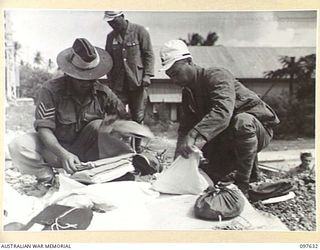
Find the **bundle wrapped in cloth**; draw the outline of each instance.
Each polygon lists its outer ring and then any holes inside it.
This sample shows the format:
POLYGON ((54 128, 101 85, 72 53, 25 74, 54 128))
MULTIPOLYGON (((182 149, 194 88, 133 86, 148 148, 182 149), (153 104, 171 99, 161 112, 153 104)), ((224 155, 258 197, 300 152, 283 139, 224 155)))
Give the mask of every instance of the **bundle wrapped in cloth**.
POLYGON ((204 176, 200 172, 198 167, 200 161, 201 151, 195 147, 194 152, 189 155, 189 158, 184 158, 179 155, 169 168, 160 173, 156 181, 152 184, 153 189, 162 193, 173 194, 192 194, 197 195, 203 192, 209 185, 207 181, 204 176))
POLYGON ((225 186, 221 185, 219 186, 210 186, 196 201, 194 208, 194 212, 196 217, 201 219, 214 220, 219 220, 230 219, 240 215, 244 207, 245 201, 241 192, 237 187, 233 185, 229 185, 225 186))

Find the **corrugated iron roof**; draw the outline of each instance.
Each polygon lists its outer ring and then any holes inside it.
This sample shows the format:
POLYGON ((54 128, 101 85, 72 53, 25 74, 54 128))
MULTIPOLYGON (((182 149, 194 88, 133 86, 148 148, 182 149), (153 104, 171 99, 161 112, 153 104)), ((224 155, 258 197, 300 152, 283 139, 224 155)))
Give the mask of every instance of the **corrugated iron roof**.
MULTIPOLYGON (((193 60, 196 64, 205 68, 212 67, 220 67, 228 69, 234 74, 236 78, 264 78, 264 74, 266 71, 275 70, 281 68, 282 66, 278 59, 282 56, 293 56, 297 58, 317 52, 315 47, 235 47, 213 46, 190 46, 189 49, 193 57, 193 60)), ((168 78, 164 72, 159 72, 161 65, 159 54, 160 47, 154 47, 155 59, 155 78, 159 79, 168 78)))

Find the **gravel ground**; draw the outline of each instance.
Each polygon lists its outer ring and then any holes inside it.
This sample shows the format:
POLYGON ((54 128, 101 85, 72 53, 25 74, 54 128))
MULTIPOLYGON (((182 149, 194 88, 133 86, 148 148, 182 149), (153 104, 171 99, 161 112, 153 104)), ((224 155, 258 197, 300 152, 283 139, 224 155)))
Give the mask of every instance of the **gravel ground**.
POLYGON ((305 173, 300 173, 293 177, 290 177, 286 174, 272 174, 264 174, 264 181, 274 181, 286 179, 291 181, 293 185, 294 189, 295 197, 289 200, 277 203, 269 204, 263 204, 260 202, 253 203, 253 205, 256 209, 272 214, 276 216, 292 231, 316 231, 316 188, 314 176, 310 176, 309 174, 305 173))

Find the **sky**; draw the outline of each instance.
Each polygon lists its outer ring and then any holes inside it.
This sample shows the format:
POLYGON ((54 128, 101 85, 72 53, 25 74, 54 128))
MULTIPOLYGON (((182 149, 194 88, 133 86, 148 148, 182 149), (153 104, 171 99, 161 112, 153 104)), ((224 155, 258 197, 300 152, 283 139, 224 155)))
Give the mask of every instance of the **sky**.
MULTIPOLYGON (((253 47, 301 47, 316 46, 316 11, 289 11, 227 12, 173 12, 131 11, 124 14, 129 21, 145 26, 149 32, 154 46, 160 46, 168 40, 182 38, 187 39, 188 33, 197 32, 205 38, 209 31, 218 33, 219 38, 216 44, 219 45, 235 47, 240 46, 253 47)), ((65 10, 40 10, 12 9, 8 11, 12 25, 12 34, 13 40, 19 42, 22 46, 19 53, 21 59, 32 63, 35 53, 39 50, 46 60, 50 59, 55 62, 57 54, 64 49, 72 46, 75 39, 79 37, 85 37, 96 46, 104 48, 107 34, 112 30, 103 19, 103 11, 65 10)))

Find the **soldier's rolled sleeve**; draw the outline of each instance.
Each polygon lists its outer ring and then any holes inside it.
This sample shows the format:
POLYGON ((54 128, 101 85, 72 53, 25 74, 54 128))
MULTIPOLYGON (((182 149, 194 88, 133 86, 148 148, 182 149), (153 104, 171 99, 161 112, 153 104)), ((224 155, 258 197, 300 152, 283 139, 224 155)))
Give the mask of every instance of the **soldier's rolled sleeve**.
POLYGON ((36 131, 40 128, 49 128, 53 130, 54 131, 56 127, 56 121, 55 123, 56 115, 56 109, 53 98, 52 94, 48 89, 43 87, 40 91, 38 100, 35 112, 35 118, 34 127, 36 131))

